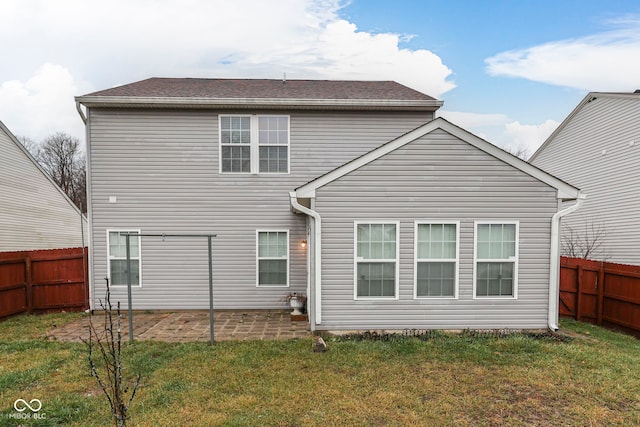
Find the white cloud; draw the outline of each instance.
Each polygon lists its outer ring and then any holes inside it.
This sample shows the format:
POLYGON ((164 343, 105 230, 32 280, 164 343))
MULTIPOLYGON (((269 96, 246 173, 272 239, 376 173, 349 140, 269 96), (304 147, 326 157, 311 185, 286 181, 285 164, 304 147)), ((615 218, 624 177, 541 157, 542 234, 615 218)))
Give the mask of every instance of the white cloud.
POLYGON ((101 89, 154 76, 177 77, 247 77, 280 78, 286 72, 288 78, 367 79, 393 79, 438 98, 456 85, 450 80, 452 72, 437 55, 427 50, 411 50, 400 47, 408 35, 387 33, 374 34, 357 30, 355 25, 339 18, 339 12, 345 0, 280 0, 276 3, 260 0, 157 0, 90 2, 82 0, 3 0, 0 5, 3 24, 0 28, 0 43, 3 47, 3 57, 10 58, 0 69, 0 84, 13 98, 0 97, 0 118, 10 126, 24 128, 27 136, 38 137, 29 128, 47 133, 67 127, 69 122, 81 123, 75 111, 73 96, 83 94, 86 87, 101 89), (42 115, 42 107, 36 115, 34 108, 40 103, 48 105, 50 114, 42 115), (57 64, 67 72, 54 73, 47 64, 57 64), (13 113, 10 98, 23 107, 13 113), (47 84, 36 84, 43 75, 47 76, 47 84))
POLYGON ((466 112, 460 112, 443 110, 439 110, 438 115, 455 124, 462 127, 477 127, 488 126, 503 125, 508 121, 508 117, 504 114, 494 113, 487 114, 466 112))
POLYGON ((632 17, 614 22, 616 29, 585 37, 551 42, 528 48, 503 52, 485 60, 489 74, 495 76, 517 77, 545 83, 591 91, 632 91, 638 88, 640 71, 640 18, 632 17))
POLYGON ((484 114, 441 110, 438 115, 498 146, 514 152, 525 150, 531 156, 535 151, 558 126, 559 122, 552 120, 547 120, 539 124, 522 124, 518 121, 511 120, 507 115, 494 113, 484 114))
POLYGON ((453 72, 444 65, 438 56, 427 50, 411 50, 399 48, 401 35, 388 33, 374 34, 357 31, 357 26, 344 20, 338 20, 328 24, 319 37, 319 43, 308 51, 319 58, 323 58, 323 62, 311 62, 303 67, 328 78, 343 79, 360 79, 395 80, 435 97, 439 97, 444 93, 454 88, 455 84, 447 79, 453 72))
POLYGON ((47 63, 38 69, 33 76, 24 81, 14 80, 4 82, 0 86, 0 117, 14 134, 27 136, 37 141, 59 130, 76 136, 83 136, 83 125, 76 111, 73 97, 80 89, 68 70, 61 66, 47 63))
POLYGON ((504 133, 509 142, 506 146, 514 150, 525 149, 530 157, 561 123, 553 120, 546 120, 545 122, 535 125, 530 125, 522 124, 517 121, 506 123, 504 133))

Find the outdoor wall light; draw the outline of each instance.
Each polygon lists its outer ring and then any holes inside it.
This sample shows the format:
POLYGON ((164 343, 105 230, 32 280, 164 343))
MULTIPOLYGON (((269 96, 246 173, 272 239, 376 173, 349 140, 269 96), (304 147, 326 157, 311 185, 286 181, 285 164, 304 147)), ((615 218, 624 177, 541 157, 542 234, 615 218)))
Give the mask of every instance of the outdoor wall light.
POLYGON ((302 249, 306 249, 307 245, 307 240, 303 240, 300 242, 300 246, 302 249))

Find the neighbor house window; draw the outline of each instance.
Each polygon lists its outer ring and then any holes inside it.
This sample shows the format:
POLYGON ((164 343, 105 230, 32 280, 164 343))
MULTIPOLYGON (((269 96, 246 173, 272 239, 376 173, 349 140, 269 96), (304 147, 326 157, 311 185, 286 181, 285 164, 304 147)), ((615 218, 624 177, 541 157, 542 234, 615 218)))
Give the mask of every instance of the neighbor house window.
POLYGON ((415 240, 415 298, 440 297, 455 298, 457 293, 458 247, 458 223, 416 223, 415 240))
POLYGON ((518 242, 518 222, 500 223, 494 223, 476 222, 475 245, 475 297, 506 297, 513 298, 517 297, 518 242))
POLYGON ((220 125, 220 171, 224 173, 289 173, 289 117, 273 115, 221 115, 219 119, 220 125))
POLYGON ((289 235, 288 231, 257 231, 257 286, 288 286, 289 254, 289 235))
POLYGON ((391 222, 371 223, 359 223, 355 222, 355 244, 356 248, 355 265, 355 298, 397 298, 398 250, 398 232, 399 224, 391 222))
MULTIPOLYGON (((135 233, 139 234, 140 230, 117 230, 119 231, 107 230, 108 243, 108 270, 109 284, 113 286, 126 286, 128 282, 127 260, 126 253, 126 233, 135 233)), ((141 269, 140 266, 141 262, 140 251, 140 236, 130 236, 130 254, 131 276, 131 282, 132 286, 141 286, 140 273, 141 269)))

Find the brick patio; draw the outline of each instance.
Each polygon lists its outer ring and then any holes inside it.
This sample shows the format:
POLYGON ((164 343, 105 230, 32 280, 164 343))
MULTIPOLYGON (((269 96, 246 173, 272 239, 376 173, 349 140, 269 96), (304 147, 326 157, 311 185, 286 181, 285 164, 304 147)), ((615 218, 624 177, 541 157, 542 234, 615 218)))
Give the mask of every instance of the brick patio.
MULTIPOLYGON (((260 310, 245 310, 241 311, 219 310, 214 313, 214 335, 216 341, 233 340, 265 340, 299 338, 311 336, 308 321, 292 321, 288 311, 260 310)), ((136 340, 151 340, 173 342, 210 341, 208 311, 193 310, 177 312, 133 312, 134 336, 136 340)), ((50 339, 64 341, 79 342, 83 338, 87 338, 90 318, 99 331, 104 322, 103 312, 97 312, 92 316, 86 316, 48 331, 47 335, 50 339)), ((121 320, 123 338, 128 339, 128 321, 126 311, 121 320)))

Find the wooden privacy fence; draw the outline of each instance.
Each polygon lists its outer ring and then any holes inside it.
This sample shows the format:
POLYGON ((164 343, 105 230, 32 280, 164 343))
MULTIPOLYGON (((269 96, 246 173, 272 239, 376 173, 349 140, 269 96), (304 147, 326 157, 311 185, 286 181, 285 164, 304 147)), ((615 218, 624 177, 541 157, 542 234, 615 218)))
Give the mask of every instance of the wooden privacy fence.
POLYGON ((561 257, 559 316, 565 316, 599 325, 621 329, 640 337, 640 266, 627 265, 573 258, 561 257))
POLYGON ((26 312, 31 313, 59 311, 81 311, 89 308, 88 275, 88 249, 79 247, 75 248, 0 253, 0 319, 12 315, 26 312))

